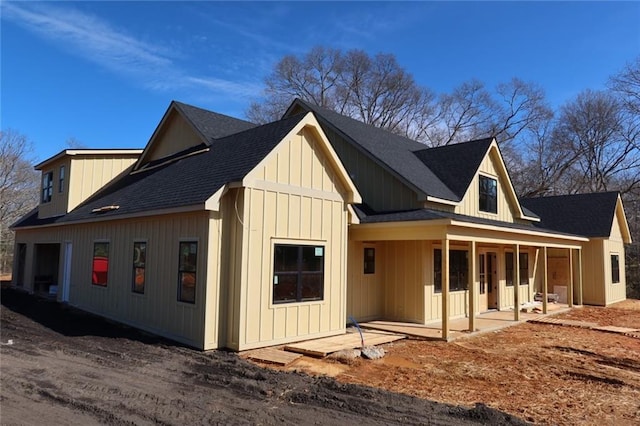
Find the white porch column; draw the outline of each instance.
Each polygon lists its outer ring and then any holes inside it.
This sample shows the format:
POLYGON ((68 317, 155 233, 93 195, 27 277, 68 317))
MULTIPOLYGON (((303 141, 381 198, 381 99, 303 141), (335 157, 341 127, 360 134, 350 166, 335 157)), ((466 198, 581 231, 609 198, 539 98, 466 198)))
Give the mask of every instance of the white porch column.
POLYGON ((569 307, 573 307, 573 287, 574 283, 573 266, 573 249, 569 248, 568 250, 569 254, 569 284, 567 290, 567 297, 568 305, 569 307))
POLYGON ((543 249, 543 314, 547 314, 548 296, 548 279, 547 275, 548 273, 547 250, 546 245, 543 249))
POLYGON ((578 256, 578 291, 577 304, 579 305, 583 305, 583 285, 582 264, 582 251, 583 250, 579 249, 577 250, 578 256))
POLYGON ((476 328, 476 313, 477 293, 479 289, 476 283, 476 242, 472 240, 469 244, 468 282, 469 292, 469 331, 474 332, 476 328))
POLYGON ((441 267, 442 297, 442 338, 448 341, 449 335, 449 289, 450 285, 449 262, 449 240, 446 238, 442 240, 442 263, 441 267))
POLYGON ((514 321, 520 321, 520 311, 519 304, 520 306, 519 295, 520 267, 519 254, 519 244, 514 244, 514 272, 513 276, 514 282, 513 281, 514 299, 514 321))

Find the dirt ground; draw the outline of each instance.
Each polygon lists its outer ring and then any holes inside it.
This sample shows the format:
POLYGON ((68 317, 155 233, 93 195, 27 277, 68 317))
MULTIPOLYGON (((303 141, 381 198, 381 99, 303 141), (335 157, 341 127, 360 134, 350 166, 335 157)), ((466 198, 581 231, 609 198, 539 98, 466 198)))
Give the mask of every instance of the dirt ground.
MULTIPOLYGON (((445 425, 488 424, 525 424, 521 420, 481 404, 465 401, 470 407, 439 403, 407 395, 407 388, 401 388, 402 394, 360 385, 346 383, 345 376, 338 381, 328 377, 266 369, 246 361, 236 354, 223 351, 201 352, 109 322, 50 301, 39 299, 8 289, 3 289, 0 329, 0 424, 5 425, 22 424, 26 425, 159 424, 163 425, 206 424, 422 424, 445 425)), ((366 379, 372 370, 382 365, 362 365, 362 378, 366 379)), ((398 370, 404 375, 412 375, 411 370, 398 370)))
MULTIPOLYGON (((471 406, 480 401, 493 408, 512 414, 532 423, 559 425, 640 425, 640 339, 606 332, 557 325, 526 323, 498 331, 449 342, 403 340, 385 346, 387 354, 383 359, 373 361, 357 360, 346 363, 334 361, 334 374, 341 383, 366 385, 450 404, 471 406)), ((640 328, 640 300, 628 300, 606 308, 584 307, 553 317, 631 328, 640 328)), ((298 360, 288 368, 307 370, 318 369, 318 361, 301 360, 301 366, 297 366, 298 360)))

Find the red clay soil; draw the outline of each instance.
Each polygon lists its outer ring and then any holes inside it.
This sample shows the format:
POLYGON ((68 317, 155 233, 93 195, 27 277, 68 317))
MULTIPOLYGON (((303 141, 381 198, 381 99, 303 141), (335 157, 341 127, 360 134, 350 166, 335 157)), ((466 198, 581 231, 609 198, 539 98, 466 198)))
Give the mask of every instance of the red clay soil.
MULTIPOLYGON (((387 356, 381 360, 352 362, 336 379, 344 383, 366 385, 450 404, 470 406, 479 402, 534 423, 560 425, 640 425, 640 339, 619 334, 557 325, 525 323, 495 332, 466 338, 451 343, 428 341, 400 341, 386 346, 387 356)), ((575 309, 555 317, 640 329, 640 300, 629 300, 607 308, 587 307, 575 309)))
MULTIPOLYGON (((121 326, 58 304, 3 288, 0 330, 0 423, 37 425, 144 424, 179 425, 212 424, 362 424, 370 425, 399 424, 467 425, 472 424, 524 424, 521 420, 481 404, 470 407, 438 403, 410 395, 411 370, 397 369, 401 394, 378 388, 346 383, 345 376, 340 382, 331 378, 262 368, 244 360, 236 354, 223 351, 201 352, 121 326)), ((362 364, 361 377, 366 379, 383 364, 362 364)), ((383 368, 377 383, 382 387, 390 387, 391 380, 383 368)), ((404 348, 409 349, 418 342, 411 342, 404 348)), ((430 371, 419 373, 429 376, 430 371)), ((401 345, 395 349, 402 353, 401 345)))

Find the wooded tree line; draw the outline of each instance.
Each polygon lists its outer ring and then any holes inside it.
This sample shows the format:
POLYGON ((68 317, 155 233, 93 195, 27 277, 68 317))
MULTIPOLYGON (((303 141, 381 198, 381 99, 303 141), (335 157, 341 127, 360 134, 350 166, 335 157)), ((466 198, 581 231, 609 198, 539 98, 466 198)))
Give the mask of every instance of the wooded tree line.
POLYGON ((634 243, 627 251, 627 267, 630 296, 640 298, 640 105, 640 56, 635 58, 616 74, 611 76, 604 90, 585 89, 556 109, 551 107, 542 88, 535 83, 515 78, 490 89, 479 80, 465 81, 449 93, 438 93, 417 84, 412 75, 399 65, 393 54, 379 54, 372 56, 359 49, 345 51, 319 46, 300 56, 288 55, 281 59, 266 78, 263 96, 251 104, 247 112, 248 119, 260 124, 280 118, 293 99, 297 97, 361 121, 416 140, 433 147, 493 136, 497 139, 519 197, 529 197, 603 191, 621 191, 634 243))

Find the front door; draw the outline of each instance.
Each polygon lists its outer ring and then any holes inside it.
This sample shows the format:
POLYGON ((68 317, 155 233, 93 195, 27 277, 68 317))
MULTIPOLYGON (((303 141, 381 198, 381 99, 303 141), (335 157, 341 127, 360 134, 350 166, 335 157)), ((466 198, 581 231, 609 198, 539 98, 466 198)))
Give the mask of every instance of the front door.
POLYGON ((486 260, 487 256, 485 253, 481 253, 478 260, 479 266, 479 287, 478 312, 484 312, 488 310, 487 282, 486 265, 486 260))
POLYGON ((65 242, 64 257, 63 275, 62 286, 62 296, 61 298, 62 302, 69 302, 69 296, 71 272, 72 242, 65 242))
POLYGON ((488 309, 497 309, 498 291, 497 266, 497 256, 495 252, 488 252, 486 255, 486 269, 488 301, 488 309))

